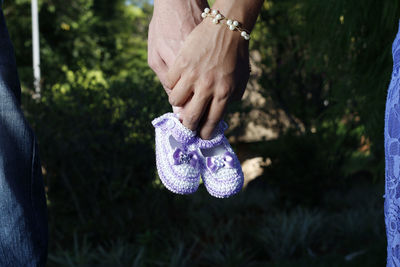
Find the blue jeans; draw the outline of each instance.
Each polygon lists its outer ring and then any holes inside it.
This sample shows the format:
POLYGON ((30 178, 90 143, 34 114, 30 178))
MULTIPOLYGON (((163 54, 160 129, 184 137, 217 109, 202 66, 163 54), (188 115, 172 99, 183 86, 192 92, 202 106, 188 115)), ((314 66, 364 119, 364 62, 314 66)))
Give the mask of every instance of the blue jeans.
POLYGON ((0 266, 14 267, 29 266, 44 266, 46 262, 48 238, 47 211, 42 174, 35 137, 20 108, 20 101, 21 93, 14 55, 14 51, 7 31, 2 10, 0 6, 0 266))

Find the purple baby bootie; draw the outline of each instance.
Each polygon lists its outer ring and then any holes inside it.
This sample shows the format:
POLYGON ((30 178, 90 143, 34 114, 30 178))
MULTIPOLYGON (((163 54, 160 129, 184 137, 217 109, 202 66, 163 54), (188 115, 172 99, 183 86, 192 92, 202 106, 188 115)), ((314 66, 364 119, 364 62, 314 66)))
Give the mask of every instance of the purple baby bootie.
POLYGON ((198 188, 200 180, 199 161, 199 156, 193 143, 195 140, 196 133, 184 127, 177 117, 174 113, 167 113, 153 120, 152 123, 156 130, 156 160, 157 168, 160 179, 166 188, 175 193, 180 194, 190 194, 195 192, 198 188))
POLYGON ((201 175, 205 186, 208 192, 213 196, 219 198, 227 198, 241 191, 244 181, 243 172, 239 161, 228 141, 224 135, 224 132, 227 128, 227 124, 221 121, 214 136, 211 140, 204 140, 199 137, 197 138, 196 143, 197 148, 202 161, 201 175))

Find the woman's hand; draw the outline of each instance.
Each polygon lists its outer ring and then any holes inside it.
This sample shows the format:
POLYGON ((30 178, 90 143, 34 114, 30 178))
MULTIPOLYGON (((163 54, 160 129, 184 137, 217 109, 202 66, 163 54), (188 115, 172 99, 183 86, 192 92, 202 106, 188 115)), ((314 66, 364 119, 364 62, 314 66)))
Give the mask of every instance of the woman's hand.
POLYGON ((183 124, 190 129, 195 130, 199 130, 200 137, 204 139, 208 139, 212 137, 213 132, 223 116, 226 107, 229 102, 233 100, 240 100, 246 87, 249 77, 249 61, 248 42, 241 37, 240 32, 236 32, 231 31, 224 25, 214 25, 210 19, 206 19, 197 26, 187 38, 178 54, 175 62, 169 69, 165 85, 173 90, 169 94, 169 100, 171 105, 181 107, 180 116, 183 124))
POLYGON ((165 86, 166 80, 166 75, 170 67, 175 60, 177 54, 186 38, 201 21, 200 15, 202 11, 207 5, 207 0, 155 0, 153 16, 149 26, 148 43, 148 62, 150 67, 154 70, 168 94, 171 90, 165 86))

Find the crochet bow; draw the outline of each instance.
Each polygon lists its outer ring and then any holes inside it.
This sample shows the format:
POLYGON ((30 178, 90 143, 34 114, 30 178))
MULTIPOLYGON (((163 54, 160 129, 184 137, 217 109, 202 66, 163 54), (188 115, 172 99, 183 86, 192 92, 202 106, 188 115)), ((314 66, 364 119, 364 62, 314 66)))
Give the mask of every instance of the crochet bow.
POLYGON ((220 169, 226 166, 229 168, 234 168, 234 159, 233 154, 229 152, 225 152, 223 155, 219 156, 210 157, 206 157, 206 165, 208 170, 213 173, 217 172, 220 169))
POLYGON ((173 154, 174 164, 174 165, 189 164, 193 167, 196 167, 199 160, 199 158, 195 151, 190 152, 188 153, 185 151, 179 148, 176 148, 173 154))

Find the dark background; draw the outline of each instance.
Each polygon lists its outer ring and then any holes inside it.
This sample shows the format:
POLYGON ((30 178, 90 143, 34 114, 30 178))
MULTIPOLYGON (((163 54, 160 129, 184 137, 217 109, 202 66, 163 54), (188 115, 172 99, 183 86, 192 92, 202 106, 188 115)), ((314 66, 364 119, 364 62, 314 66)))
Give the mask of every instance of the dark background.
POLYGON ((5 0, 4 11, 15 48, 23 90, 23 108, 39 139, 49 210, 50 234, 49 266, 385 266, 386 246, 383 212, 384 170, 383 131, 385 97, 392 69, 391 45, 397 31, 400 8, 399 0, 376 1, 372 0, 269 0, 265 3, 251 42, 253 72, 248 92, 242 103, 231 106, 227 119, 232 125, 228 134, 245 168, 247 185, 241 194, 226 200, 212 199, 203 187, 191 197, 174 195, 161 186, 155 170, 154 133, 150 121, 170 109, 161 85, 147 64, 147 32, 153 5, 145 1, 103 0, 40 0, 40 31, 42 79, 42 98, 33 100, 30 5, 30 0, 5 0), (248 129, 255 124, 271 131, 273 135, 264 135, 248 129), (256 158, 255 165, 244 164, 256 158))

